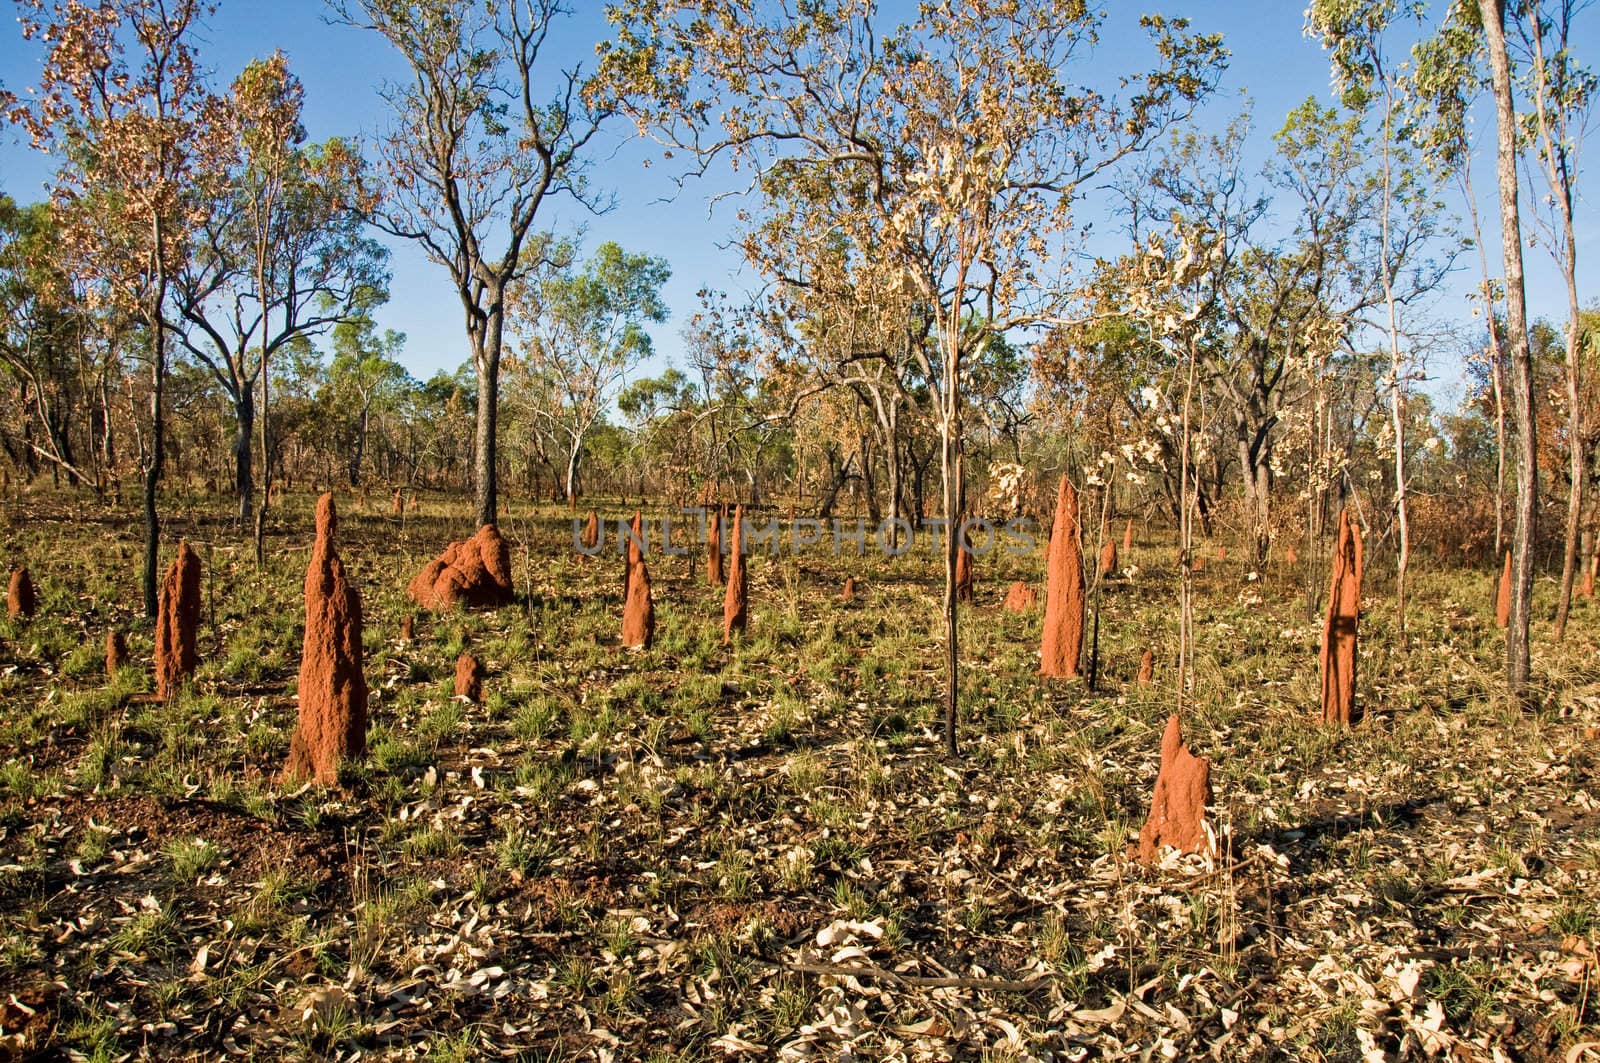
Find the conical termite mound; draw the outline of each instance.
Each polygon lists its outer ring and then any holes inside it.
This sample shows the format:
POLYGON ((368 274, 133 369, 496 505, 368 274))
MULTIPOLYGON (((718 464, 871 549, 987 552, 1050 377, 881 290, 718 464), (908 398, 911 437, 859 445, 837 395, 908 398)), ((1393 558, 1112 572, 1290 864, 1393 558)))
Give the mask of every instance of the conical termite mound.
POLYGON ((627 647, 648 648, 653 640, 655 622, 650 574, 642 552, 631 546, 625 579, 624 612, 622 630, 622 644, 627 647))
POLYGON ((1136 681, 1138 686, 1145 687, 1149 686, 1153 683, 1154 663, 1153 649, 1147 647, 1143 652, 1138 669, 1136 681))
POLYGON ((105 651, 105 667, 107 678, 114 678, 118 671, 127 664, 129 657, 128 648, 125 635, 119 630, 113 629, 107 632, 105 651))
POLYGON ((461 606, 468 607, 497 607, 512 603, 515 596, 508 545, 493 524, 484 524, 471 539, 450 543, 441 555, 428 563, 408 584, 408 597, 422 608, 442 612, 461 606))
POLYGON ((1069 677, 1078 676, 1083 641, 1085 597, 1082 550, 1079 541, 1079 510, 1077 493, 1067 477, 1063 476, 1059 487, 1057 505, 1048 548, 1046 602, 1041 647, 1041 673, 1047 676, 1069 677))
POLYGON ((1037 607, 1038 595, 1036 590, 1023 581, 1016 581, 1011 586, 1003 603, 1003 607, 1005 611, 1020 613, 1029 611, 1037 607))
POLYGON ((578 554, 580 559, 586 560, 598 551, 600 535, 600 525, 597 511, 589 510, 580 538, 581 549, 578 554))
POLYGON ((16 566, 10 573, 7 598, 7 612, 10 619, 30 619, 34 616, 37 605, 37 595, 30 571, 26 566, 16 566))
POLYGON ((365 754, 368 690, 363 670, 362 613, 360 595, 347 577, 334 544, 338 516, 332 494, 323 494, 318 500, 315 519, 316 533, 304 585, 305 627, 298 687, 299 712, 284 772, 286 781, 310 780, 327 785, 336 782, 339 763, 365 754))
POLYGON ((955 596, 957 601, 971 604, 974 600, 975 594, 974 555, 964 531, 956 555, 955 578, 955 596))
POLYGON ((1148 818, 1140 834, 1139 858, 1144 864, 1154 862, 1163 846, 1171 846, 1186 854, 1209 850, 1211 842, 1204 827, 1205 809, 1210 800, 1209 761, 1193 755, 1182 740, 1179 717, 1175 714, 1168 718, 1161 746, 1161 761, 1148 818))
POLYGON ((727 509, 724 505, 708 513, 706 540, 707 557, 706 562, 706 574, 707 584, 713 586, 723 585, 725 579, 722 546, 722 529, 727 521, 727 509))
POLYGON ((1109 577, 1118 570, 1118 552, 1116 543, 1109 539, 1105 542, 1100 555, 1098 572, 1101 577, 1109 577))
POLYGON ((402 492, 397 489, 393 494, 391 501, 390 512, 390 516, 402 516, 404 511, 404 500, 402 492))
POLYGON ((1350 520, 1348 510, 1341 510, 1331 571, 1329 595, 1320 654, 1321 676, 1321 717, 1324 723, 1352 724, 1358 718, 1355 702, 1363 547, 1359 530, 1350 520))
POLYGON ((1126 522, 1122 545, 1122 550, 1125 554, 1132 549, 1134 528, 1133 520, 1130 516, 1126 522))
POLYGON ((154 660, 156 676, 157 698, 162 701, 170 700, 198 665, 196 643, 201 607, 201 561, 186 541, 180 541, 177 553, 164 578, 159 591, 154 660))
POLYGON ((853 601, 855 597, 856 586, 854 577, 847 577, 844 582, 843 587, 839 596, 840 601, 848 603, 853 601))
POLYGON ((464 698, 473 703, 481 702, 483 669, 481 663, 474 655, 464 652, 458 656, 455 673, 454 694, 455 698, 464 698))
POLYGON ((402 619, 401 623, 400 636, 402 643, 409 644, 414 641, 414 636, 415 614, 407 613, 402 619))

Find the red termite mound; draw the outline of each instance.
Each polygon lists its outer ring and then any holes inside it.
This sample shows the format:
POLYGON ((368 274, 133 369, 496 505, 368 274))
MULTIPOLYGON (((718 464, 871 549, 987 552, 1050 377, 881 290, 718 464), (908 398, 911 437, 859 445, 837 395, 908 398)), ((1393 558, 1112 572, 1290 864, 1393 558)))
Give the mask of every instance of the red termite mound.
POLYGON ((167 701, 177 692, 186 677, 191 676, 197 665, 196 639, 201 609, 201 561, 186 541, 180 541, 177 554, 166 574, 159 591, 154 660, 158 700, 167 701))
POLYGON ((1077 492, 1064 475, 1058 493, 1058 499, 1047 556, 1046 604, 1041 647, 1041 673, 1048 676, 1072 677, 1078 675, 1084 630, 1084 584, 1079 529, 1077 492))
POLYGON ((105 666, 107 678, 111 678, 127 663, 129 654, 125 636, 120 630, 112 629, 107 634, 105 652, 105 666))
POLYGON ((844 602, 852 602, 855 596, 855 581, 853 577, 847 577, 844 583, 843 588, 839 596, 840 600, 844 602))
POLYGON ((648 648, 653 638, 655 623, 650 577, 647 565, 636 548, 630 547, 630 558, 625 583, 625 599, 621 641, 624 646, 648 648))
POLYGON ((746 629, 748 601, 746 565, 742 549, 743 536, 742 525, 742 506, 737 506, 732 517, 727 583, 724 600, 724 645, 730 644, 735 631, 742 633, 746 629))
POLYGON ((1162 740, 1161 763, 1154 790, 1149 816, 1140 834, 1139 859, 1145 863, 1154 862, 1162 846, 1170 845, 1185 853, 1201 852, 1211 846, 1203 825, 1206 805, 1210 799, 1209 760, 1193 756, 1182 740, 1179 718, 1175 714, 1169 717, 1162 740))
POLYGON ((580 553, 579 557, 587 559, 597 549, 599 542, 600 528, 598 516, 596 511, 590 509, 581 535, 580 542, 585 552, 580 553))
POLYGON ((481 701, 482 687, 482 665, 476 657, 469 653, 461 653, 456 663, 454 691, 456 698, 465 698, 474 703, 481 701))
POLYGON ((1298 560, 1297 553, 1292 545, 1286 549, 1285 560, 1286 564, 1292 566, 1297 564, 1298 560))
POLYGON ((1033 588, 1022 581, 1017 581, 1012 584, 1002 607, 1007 611, 1019 613, 1029 611, 1037 606, 1038 594, 1033 588))
POLYGON ((404 507, 404 499, 401 491, 397 489, 392 496, 390 511, 391 516, 399 516, 403 515, 404 507))
POLYGON ((1495 608, 1495 622, 1498 627, 1504 628, 1509 625, 1511 602, 1512 564, 1511 552, 1507 550, 1504 557, 1504 562, 1498 586, 1495 608))
POLYGON ((1192 572, 1202 572, 1205 570, 1206 562, 1205 556, 1193 555, 1191 565, 1192 572))
POLYGON ((1154 659, 1153 650, 1147 647, 1144 651, 1140 661, 1136 681, 1138 686, 1150 686, 1153 681, 1154 659))
POLYGON ((970 603, 974 602, 974 561, 972 551, 964 540, 957 550, 955 572, 955 595, 958 602, 970 603))
POLYGON ((316 508, 316 534, 304 585, 305 627, 298 684, 299 718, 291 743, 284 774, 287 781, 310 779, 320 783, 335 783, 340 760, 359 757, 365 752, 368 690, 363 670, 362 613, 359 594, 348 580, 333 542, 338 519, 332 494, 322 494, 316 508))
POLYGON ((7 603, 8 616, 13 619, 28 619, 33 617, 36 609, 36 592, 29 570, 24 566, 18 566, 11 571, 8 588, 7 603))
POLYGON ((1219 562, 1225 562, 1227 558, 1227 548, 1225 544, 1219 544, 1216 549, 1216 560, 1219 562))
POLYGON ((400 638, 402 642, 408 644, 412 642, 414 638, 414 627, 415 619, 414 614, 408 614, 402 617, 400 638))
POLYGON ((712 512, 708 513, 706 577, 708 585, 715 586, 724 584, 724 571, 722 551, 722 526, 727 520, 726 506, 724 505, 712 512))
POLYGON ((1116 544, 1113 540, 1108 539, 1103 546, 1100 557, 1098 572, 1101 577, 1110 576, 1118 570, 1118 552, 1116 544))
POLYGON ((624 570, 623 594, 625 606, 628 600, 631 582, 635 571, 635 567, 643 563, 643 551, 645 540, 641 512, 636 509, 626 540, 626 556, 624 570))
POLYGON ((1131 517, 1126 520, 1125 530, 1123 538, 1122 549, 1124 553, 1131 550, 1133 543, 1133 521, 1131 517))
POLYGON ((439 557, 428 563, 408 584, 408 597, 422 608, 443 612, 459 605, 469 607, 490 607, 506 605, 514 600, 509 548, 493 524, 484 524, 473 538, 450 544, 439 557))
POLYGON ((1322 685, 1321 714, 1323 722, 1348 725, 1356 720, 1355 699, 1363 547, 1359 530, 1350 520, 1348 510, 1341 510, 1331 575, 1329 597, 1320 656, 1322 685))

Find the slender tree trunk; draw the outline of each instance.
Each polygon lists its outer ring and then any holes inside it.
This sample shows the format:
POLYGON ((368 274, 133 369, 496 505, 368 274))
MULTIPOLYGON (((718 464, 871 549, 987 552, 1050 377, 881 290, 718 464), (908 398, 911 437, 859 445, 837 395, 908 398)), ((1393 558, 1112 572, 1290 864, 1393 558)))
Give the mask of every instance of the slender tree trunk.
POLYGON ((1517 131, 1512 99, 1512 77, 1504 32, 1505 0, 1479 0, 1491 73, 1497 120, 1497 169, 1502 227, 1501 240, 1505 274, 1512 411, 1517 429, 1516 495, 1511 612, 1506 638, 1508 688, 1518 698, 1527 693, 1531 667, 1529 631, 1536 523, 1537 475, 1537 443, 1533 387, 1527 326, 1517 178, 1517 131))
POLYGON ((253 459, 255 416, 255 398, 253 388, 245 384, 236 394, 234 403, 237 425, 233 450, 235 465, 235 477, 241 527, 249 525, 253 514, 253 459))
POLYGON ((267 292, 265 278, 266 249, 258 246, 257 263, 257 290, 262 312, 262 334, 259 371, 261 398, 259 423, 260 445, 262 457, 262 495, 255 515, 254 542, 257 567, 264 565, 264 539, 267 514, 271 504, 272 462, 269 427, 270 417, 270 381, 268 366, 267 292))
POLYGON ((475 433, 474 498, 476 524, 480 525, 497 523, 497 411, 498 379, 503 323, 501 298, 497 293, 485 322, 474 360, 478 387, 475 433))
POLYGON ((163 311, 168 282, 164 259, 163 225, 158 217, 153 224, 154 245, 156 260, 156 280, 150 317, 152 329, 152 444, 143 487, 143 513, 145 529, 145 547, 143 571, 143 594, 146 617, 154 619, 158 612, 158 572, 161 526, 157 505, 157 490, 163 472, 165 433, 163 406, 166 338, 163 311))

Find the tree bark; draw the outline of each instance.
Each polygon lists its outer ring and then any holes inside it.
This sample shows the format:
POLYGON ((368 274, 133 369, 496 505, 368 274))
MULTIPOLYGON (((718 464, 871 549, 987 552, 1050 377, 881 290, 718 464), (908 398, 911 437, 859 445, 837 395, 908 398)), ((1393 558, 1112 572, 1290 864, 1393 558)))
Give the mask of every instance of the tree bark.
POLYGON ((497 407, 499 366, 503 332, 503 312, 501 308, 501 298, 497 295, 485 321, 474 360, 477 377, 477 406, 475 426, 474 502, 477 526, 497 523, 497 407))
POLYGON ((1529 628, 1537 513, 1537 443, 1532 376, 1527 325, 1517 177, 1517 133, 1512 92, 1512 77, 1505 36, 1505 0, 1479 0, 1491 73, 1497 123, 1497 169, 1502 227, 1501 238, 1505 277, 1512 412, 1517 431, 1515 524, 1513 542, 1513 572, 1510 621, 1506 633, 1507 683, 1512 694, 1520 698, 1527 694, 1531 665, 1529 628))
POLYGON ((253 389, 246 387, 237 392, 234 397, 234 402, 237 427, 233 450, 235 465, 235 478, 239 509, 239 520, 246 525, 251 521, 253 513, 253 457, 255 414, 255 402, 253 389))

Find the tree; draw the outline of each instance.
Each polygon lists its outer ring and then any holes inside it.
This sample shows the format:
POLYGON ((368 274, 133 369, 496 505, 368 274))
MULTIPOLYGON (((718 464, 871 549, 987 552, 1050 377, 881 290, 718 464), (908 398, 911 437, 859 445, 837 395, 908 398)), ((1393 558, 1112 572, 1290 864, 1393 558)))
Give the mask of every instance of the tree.
POLYGON ((381 336, 376 334, 376 326, 370 317, 362 316, 342 321, 333 328, 333 353, 328 369, 328 388, 348 424, 346 449, 348 481, 351 487, 361 487, 362 466, 367 447, 371 418, 375 408, 386 409, 395 404, 410 381, 409 375, 396 358, 406 343, 406 335, 388 328, 381 336))
POLYGON ((348 142, 336 138, 319 145, 307 144, 300 120, 302 89, 280 53, 249 64, 232 85, 225 113, 225 181, 206 205, 193 259, 175 278, 174 327, 190 353, 206 366, 232 402, 236 421, 234 462, 240 521, 255 519, 258 557, 265 520, 253 507, 255 488, 251 443, 258 442, 263 463, 263 511, 271 483, 268 360, 297 337, 318 335, 337 323, 359 317, 386 298, 388 251, 365 234, 365 212, 372 204, 360 155, 348 142), (260 439, 251 439, 259 423, 260 439))
POLYGON ((1529 634, 1534 561, 1533 549, 1537 525, 1537 435, 1525 292, 1519 200, 1517 125, 1513 96, 1513 79, 1505 33, 1505 0, 1477 0, 1490 71, 1497 129, 1497 180, 1501 221, 1501 243, 1505 278, 1507 347, 1512 398, 1511 406, 1517 433, 1515 522, 1513 540, 1512 598, 1506 641, 1508 688, 1517 698, 1526 695, 1531 669, 1529 634))
POLYGON ((200 0, 61 0, 50 10, 45 0, 22 0, 24 37, 44 42, 46 50, 39 83, 28 104, 12 104, 9 117, 27 127, 35 147, 62 157, 53 194, 61 210, 64 246, 77 271, 101 283, 105 298, 124 304, 139 316, 149 333, 151 434, 143 455, 143 511, 145 530, 143 593, 147 616, 156 616, 160 521, 156 503, 166 447, 163 395, 167 366, 167 330, 164 311, 171 279, 189 256, 196 201, 213 178, 217 103, 204 85, 189 38, 205 10, 200 0))
POLYGON ((573 267, 570 252, 549 253, 545 239, 529 245, 538 261, 512 291, 510 313, 513 330, 521 338, 524 366, 561 399, 557 407, 548 411, 565 445, 564 490, 569 501, 577 498, 579 466, 588 435, 631 372, 654 350, 645 324, 665 322, 668 310, 659 292, 672 273, 665 260, 626 252, 615 242, 603 242, 581 269, 573 267))
POLYGON ((1513 23, 1522 47, 1524 94, 1528 101, 1523 118, 1525 140, 1530 142, 1546 188, 1545 209, 1532 212, 1544 231, 1548 248, 1564 280, 1568 314, 1564 332, 1565 350, 1569 486, 1562 574, 1553 634, 1557 642, 1564 638, 1576 568, 1587 466, 1584 448, 1577 258, 1573 214, 1578 162, 1589 107, 1597 85, 1591 72, 1575 63, 1571 49, 1574 15, 1586 4, 1578 0, 1528 0, 1516 8, 1513 23))
POLYGON ((429 257, 448 271, 462 310, 477 383, 473 493, 478 524, 496 522, 496 449, 500 362, 505 335, 507 298, 513 284, 535 264, 523 253, 536 216, 548 196, 565 193, 593 210, 602 205, 585 181, 583 153, 610 111, 589 101, 580 67, 551 75, 543 52, 553 21, 565 11, 559 0, 508 0, 490 5, 474 0, 333 0, 334 11, 346 22, 376 31, 401 53, 411 70, 412 81, 385 91, 395 122, 379 148, 391 189, 375 217, 379 227, 392 235, 416 241, 429 257), (552 101, 542 103, 538 96, 549 80, 556 86, 552 101))
MULTIPOLYGON (((613 10, 620 41, 604 50, 605 85, 639 122, 677 149, 690 150, 701 170, 722 156, 757 169, 759 190, 778 208, 824 216, 849 250, 842 260, 853 273, 925 303, 933 323, 930 345, 917 353, 936 398, 945 521, 951 532, 961 517, 966 358, 995 336, 1052 318, 1066 294, 1046 281, 1051 236, 1063 232, 1080 185, 1136 151, 1208 93, 1224 53, 1217 37, 1186 34, 1187 22, 1151 17, 1143 20, 1159 57, 1153 70, 1127 78, 1133 93, 1120 104, 1068 80, 1075 62, 1094 41, 1102 16, 1071 0, 923 4, 913 22, 884 35, 871 0, 837 0, 774 11, 751 0, 632 0, 613 10)), ((958 535, 944 535, 946 644, 945 745, 955 751, 958 665, 955 582, 958 535)))
POLYGON ((1388 381, 1394 450, 1393 468, 1397 525, 1396 600, 1397 629, 1404 640, 1407 596, 1407 573, 1411 548, 1406 461, 1406 389, 1409 356, 1402 350, 1400 318, 1402 299, 1396 285, 1412 243, 1428 239, 1434 232, 1430 219, 1438 211, 1419 182, 1403 147, 1405 113, 1411 88, 1409 76, 1386 51, 1385 34, 1403 6, 1398 0, 1363 0, 1353 6, 1345 0, 1315 0, 1307 11, 1308 32, 1318 36, 1331 55, 1336 85, 1343 90, 1345 104, 1360 113, 1377 106, 1382 126, 1378 139, 1380 166, 1376 200, 1380 233, 1378 276, 1386 315, 1381 327, 1389 349, 1390 365, 1388 381))

